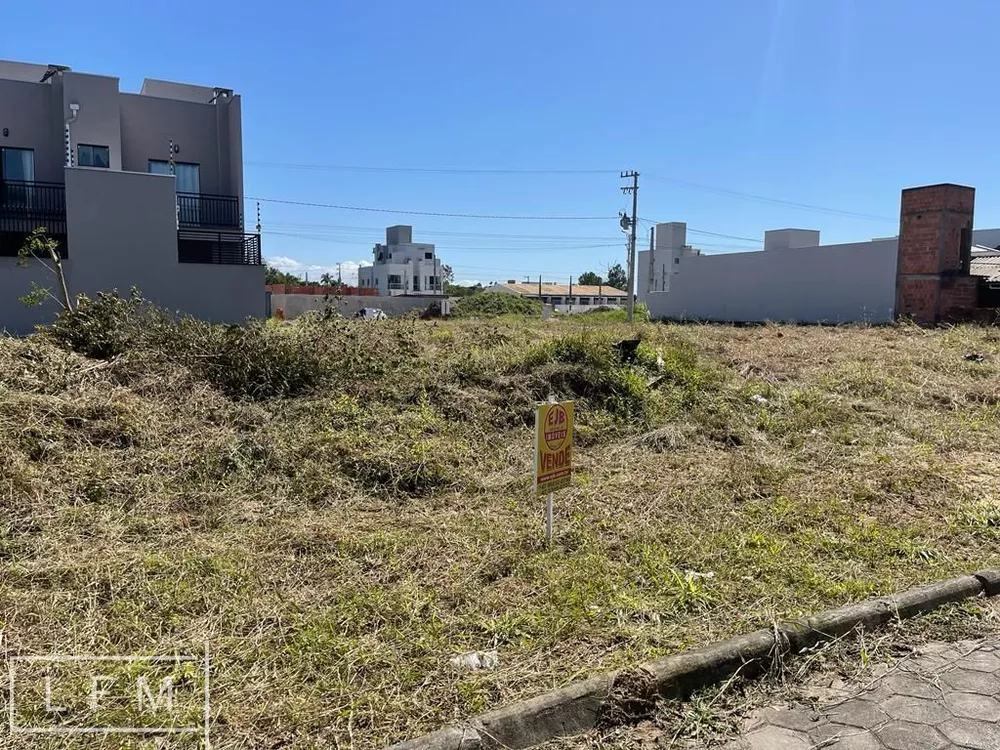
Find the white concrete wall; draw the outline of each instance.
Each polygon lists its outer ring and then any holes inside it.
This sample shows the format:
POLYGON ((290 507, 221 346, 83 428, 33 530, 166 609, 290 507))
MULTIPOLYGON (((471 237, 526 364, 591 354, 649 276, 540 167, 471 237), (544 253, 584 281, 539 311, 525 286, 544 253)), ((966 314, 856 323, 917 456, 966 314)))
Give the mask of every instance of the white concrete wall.
MULTIPOLYGON (((897 240, 892 238, 878 241, 802 248, 781 248, 764 251, 681 257, 668 292, 641 290, 640 301, 647 303, 652 318, 755 322, 772 321, 839 323, 859 321, 884 322, 893 320, 895 303, 897 240)), ((648 251, 639 253, 639 264, 647 264, 640 278, 648 277, 648 251)))
POLYGON ((581 305, 577 304, 571 305, 546 305, 552 307, 557 312, 561 314, 579 314, 593 311, 623 308, 624 304, 615 303, 610 304, 596 305, 581 305))

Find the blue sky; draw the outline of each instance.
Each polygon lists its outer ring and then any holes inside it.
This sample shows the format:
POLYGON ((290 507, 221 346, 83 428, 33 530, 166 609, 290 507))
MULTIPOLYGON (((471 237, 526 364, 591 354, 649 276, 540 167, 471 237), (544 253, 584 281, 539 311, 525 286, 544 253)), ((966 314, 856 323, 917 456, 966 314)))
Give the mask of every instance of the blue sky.
MULTIPOLYGON (((619 191, 618 169, 640 170, 640 217, 688 222, 689 228, 743 239, 689 233, 689 242, 716 253, 754 247, 765 229, 793 226, 821 229, 825 243, 896 234, 900 188, 948 180, 977 187, 977 228, 1000 226, 1000 156, 996 147, 996 29, 1000 27, 1000 3, 987 0, 758 0, 581 2, 565 0, 279 3, 214 1, 198 4, 92 0, 83 13, 80 4, 49 0, 45 33, 4 33, 0 58, 71 65, 75 70, 121 76, 123 90, 138 90, 144 77, 232 87, 243 95, 245 182, 247 196, 374 208, 451 213, 614 217, 629 201, 619 191), (331 166, 401 169, 605 170, 597 173, 472 173, 326 169, 331 166), (822 211, 745 199, 725 190, 831 209, 822 211)), ((624 259, 624 243, 615 219, 533 221, 449 218, 263 203, 264 254, 298 268, 355 268, 391 223, 413 223, 415 240, 435 242, 460 281, 538 276, 554 281, 624 259)), ((41 29, 36 4, 7 2, 3 9, 5 29, 41 29)))

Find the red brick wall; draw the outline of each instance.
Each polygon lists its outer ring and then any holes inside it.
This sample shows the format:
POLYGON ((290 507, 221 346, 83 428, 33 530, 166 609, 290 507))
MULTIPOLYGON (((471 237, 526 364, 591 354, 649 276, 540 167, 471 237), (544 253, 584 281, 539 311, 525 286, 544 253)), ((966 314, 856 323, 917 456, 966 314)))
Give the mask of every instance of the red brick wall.
POLYGON ((963 249, 963 229, 968 231, 965 239, 971 241, 975 193, 973 188, 949 184, 910 188, 902 192, 897 273, 897 316, 912 318, 921 324, 932 325, 946 319, 972 318, 976 305, 976 280, 970 277, 965 269, 965 253, 963 249))
POLYGON ((921 323, 932 323, 938 319, 939 279, 904 278, 899 280, 897 296, 897 315, 911 318, 921 323))
POLYGON ((977 306, 978 277, 969 276, 943 277, 940 287, 940 304, 939 315, 941 320, 955 322, 971 319, 977 306))

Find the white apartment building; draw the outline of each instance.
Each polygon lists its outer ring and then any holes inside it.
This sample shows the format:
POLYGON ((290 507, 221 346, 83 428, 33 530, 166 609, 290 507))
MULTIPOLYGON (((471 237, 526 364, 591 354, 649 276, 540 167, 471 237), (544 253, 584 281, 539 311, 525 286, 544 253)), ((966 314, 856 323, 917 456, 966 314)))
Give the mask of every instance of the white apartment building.
POLYGON ((412 239, 412 226, 397 225, 386 228, 386 244, 375 244, 373 251, 373 266, 359 268, 359 285, 363 288, 375 288, 380 296, 418 295, 439 296, 443 294, 443 269, 441 261, 437 258, 434 244, 414 243, 412 239))

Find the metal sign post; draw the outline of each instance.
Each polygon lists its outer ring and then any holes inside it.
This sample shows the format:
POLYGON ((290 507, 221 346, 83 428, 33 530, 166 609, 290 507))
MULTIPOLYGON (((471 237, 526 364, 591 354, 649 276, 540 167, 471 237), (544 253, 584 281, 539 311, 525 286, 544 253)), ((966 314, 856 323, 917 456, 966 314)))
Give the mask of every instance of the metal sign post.
POLYGON ((545 534, 546 546, 551 546, 552 538, 553 514, 553 493, 550 492, 547 497, 546 505, 545 534))

